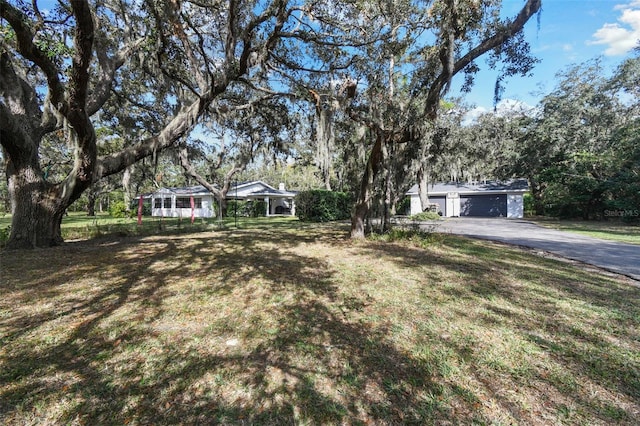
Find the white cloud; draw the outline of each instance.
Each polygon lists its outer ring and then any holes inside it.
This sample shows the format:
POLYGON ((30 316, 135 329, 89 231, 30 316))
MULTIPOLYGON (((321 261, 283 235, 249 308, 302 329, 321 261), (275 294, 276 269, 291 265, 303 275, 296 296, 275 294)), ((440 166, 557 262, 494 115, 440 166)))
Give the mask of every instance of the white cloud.
POLYGON ((619 4, 615 6, 614 5, 614 10, 623 10, 630 7, 634 8, 639 7, 640 7, 640 0, 633 0, 626 4, 619 4))
POLYGON ((635 47, 640 39, 640 0, 634 0, 629 3, 617 5, 613 8, 622 12, 621 16, 618 19, 618 23, 606 23, 592 35, 593 41, 588 42, 588 44, 603 45, 608 46, 604 53, 608 56, 614 56, 623 55, 635 47))
POLYGON ((461 123, 465 126, 469 125, 475 122, 480 116, 489 112, 490 111, 486 108, 481 106, 477 106, 466 113, 461 123))
POLYGON ((493 111, 481 106, 477 106, 466 113, 461 123, 466 126, 475 123, 483 114, 494 114, 500 117, 508 117, 525 115, 532 116, 537 115, 537 107, 534 107, 522 101, 514 99, 504 99, 498 102, 498 103, 493 111))
POLYGON ((496 115, 500 116, 523 115, 529 115, 536 108, 522 101, 514 99, 504 99, 499 102, 496 106, 495 111, 496 115))

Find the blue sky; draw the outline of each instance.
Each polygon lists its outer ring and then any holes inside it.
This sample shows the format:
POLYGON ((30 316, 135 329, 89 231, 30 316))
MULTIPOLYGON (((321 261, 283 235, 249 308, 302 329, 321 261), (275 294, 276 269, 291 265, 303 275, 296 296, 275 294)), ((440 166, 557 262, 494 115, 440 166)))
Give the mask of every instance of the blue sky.
MULTIPOLYGON (((535 105, 545 93, 552 91, 556 84, 556 73, 566 69, 573 64, 579 64, 601 56, 604 65, 611 73, 624 59, 633 56, 633 48, 640 39, 640 0, 542 0, 542 12, 539 31, 535 16, 525 27, 526 38, 530 44, 532 53, 542 61, 535 68, 531 77, 512 77, 508 79, 502 99, 513 104, 513 100, 523 102, 531 106, 535 105)), ((480 111, 493 109, 493 91, 497 72, 489 70, 482 58, 478 63, 483 70, 477 75, 474 89, 464 98, 468 103, 476 105, 480 111)), ((504 12, 513 17, 523 5, 523 0, 503 0, 504 12)), ((457 88, 462 76, 457 76, 449 96, 458 96, 457 88)))
MULTIPOLYGON (((559 71, 565 70, 573 64, 579 64, 601 56, 604 65, 610 72, 625 59, 632 55, 632 49, 640 39, 640 0, 542 0, 542 12, 539 31, 535 16, 526 24, 525 33, 533 54, 542 61, 534 69, 531 77, 511 77, 506 82, 506 86, 502 99, 505 104, 513 104, 517 101, 532 106, 536 105, 543 95, 553 90, 556 81, 555 76, 559 71)), ((488 111, 493 109, 493 94, 497 71, 489 69, 482 57, 478 62, 481 69, 476 78, 474 87, 471 93, 465 95, 465 102, 477 106, 479 111, 488 111)), ((503 0, 503 15, 512 17, 516 15, 524 4, 524 0, 503 0)), ((457 75, 447 97, 460 97, 459 88, 463 79, 463 75, 457 75)), ((50 0, 41 1, 41 10, 51 4, 50 0)))

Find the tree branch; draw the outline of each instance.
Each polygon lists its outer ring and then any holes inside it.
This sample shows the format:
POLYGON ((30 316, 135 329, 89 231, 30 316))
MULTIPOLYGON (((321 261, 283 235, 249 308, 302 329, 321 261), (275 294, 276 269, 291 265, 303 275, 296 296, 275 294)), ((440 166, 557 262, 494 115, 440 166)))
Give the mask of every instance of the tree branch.
POLYGON ((6 130, 11 128, 18 132, 15 140, 27 140, 31 138, 27 136, 27 128, 31 131, 35 130, 32 119, 40 117, 42 114, 39 107, 37 95, 35 91, 22 76, 19 76, 13 66, 12 59, 7 51, 0 54, 0 92, 5 99, 0 105, 4 106, 3 111, 6 115, 3 119, 4 123, 2 127, 6 130))
POLYGON ((192 129, 200 116, 208 105, 203 99, 198 99, 174 116, 172 120, 156 135, 148 138, 133 146, 116 153, 104 156, 99 158, 96 173, 97 179, 111 175, 123 170, 129 165, 151 155, 168 147, 185 135, 192 129))
POLYGON ((528 0, 514 20, 504 27, 500 29, 492 36, 484 40, 478 45, 461 58, 454 63, 453 70, 443 70, 430 87, 427 97, 424 115, 431 119, 436 118, 439 101, 448 82, 451 77, 459 72, 476 59, 488 51, 501 45, 512 36, 522 30, 524 26, 533 15, 538 12, 541 6, 542 0, 528 0))
POLYGON ((191 72, 195 74, 195 78, 199 88, 202 93, 206 92, 208 86, 208 82, 201 70, 201 65, 198 61, 192 47, 192 43, 188 38, 179 17, 181 17, 179 1, 171 0, 169 3, 172 9, 170 14, 170 18, 173 24, 174 32, 180 40, 185 51, 188 60, 191 66, 191 72))
POLYGON ((74 38, 75 53, 72 58, 72 64, 67 102, 62 106, 61 113, 67 118, 75 133, 75 142, 76 146, 73 170, 61 185, 60 189, 62 194, 67 194, 71 200, 76 199, 93 181, 97 155, 96 136, 86 108, 90 77, 89 72, 91 59, 93 55, 94 27, 93 15, 87 0, 72 0, 71 4, 76 24, 74 38))
POLYGON ((0 0, 0 16, 7 21, 15 32, 17 38, 19 51, 25 58, 31 61, 42 70, 46 77, 50 93, 50 99, 53 105, 57 106, 64 100, 64 87, 60 81, 58 68, 45 52, 34 44, 35 35, 27 25, 30 21, 29 17, 24 14, 19 10, 5 0, 0 0))
POLYGON ((110 59, 106 52, 106 48, 98 38, 96 44, 96 53, 100 67, 100 77, 87 101, 87 115, 92 116, 98 112, 110 97, 110 93, 115 76, 116 71, 125 64, 127 59, 145 40, 145 38, 139 38, 126 45, 115 55, 110 59))
POLYGON ((216 198, 220 199, 222 195, 222 191, 217 188, 211 184, 202 176, 197 172, 195 168, 190 162, 188 156, 188 152, 186 144, 182 144, 182 145, 178 147, 178 155, 181 167, 183 168, 184 172, 194 179, 208 190, 214 194, 216 198))
POLYGON ((235 60, 235 48, 237 39, 235 31, 237 24, 236 19, 237 9, 237 0, 228 0, 228 9, 227 32, 225 43, 225 60, 227 67, 232 66, 235 60))
POLYGON ((99 178, 119 172, 132 163, 170 146, 190 132, 203 113, 208 110, 216 98, 227 89, 230 82, 239 80, 248 71, 251 48, 255 28, 275 15, 276 21, 271 34, 278 34, 285 22, 286 16, 285 1, 278 1, 278 9, 271 8, 250 22, 243 31, 236 30, 238 22, 237 12, 238 0, 228 0, 227 37, 225 41, 225 59, 224 74, 214 84, 212 81, 209 91, 181 110, 159 133, 117 153, 101 157, 98 161, 96 176, 99 178), (236 54, 236 44, 241 41, 244 45, 238 61, 236 54), (237 33, 242 34, 239 40, 237 33))

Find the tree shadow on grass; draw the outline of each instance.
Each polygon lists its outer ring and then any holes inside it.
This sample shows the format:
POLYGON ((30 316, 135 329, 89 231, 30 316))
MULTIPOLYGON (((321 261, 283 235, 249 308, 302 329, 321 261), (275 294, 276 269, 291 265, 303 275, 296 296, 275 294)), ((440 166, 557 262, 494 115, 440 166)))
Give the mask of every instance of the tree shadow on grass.
MULTIPOLYGON (((533 383, 541 384, 565 401, 578 406, 586 417, 606 422, 631 423, 640 404, 640 366, 633 348, 637 348, 640 311, 640 292, 637 287, 620 283, 601 275, 554 260, 538 258, 528 252, 491 243, 458 237, 448 237, 442 244, 456 251, 446 250, 447 256, 441 256, 439 252, 403 244, 371 244, 366 248, 373 256, 384 257, 404 267, 424 270, 429 288, 424 297, 426 302, 436 292, 453 298, 452 308, 459 317, 468 317, 474 324, 489 330, 508 331, 548 356, 557 371, 545 371, 545 367, 530 365, 520 378, 520 372, 513 372, 515 381, 525 389, 533 383), (616 395, 620 405, 604 402, 574 382, 585 378, 602 392, 616 395), (443 270, 455 277, 451 282, 432 271, 443 270)), ((460 357, 475 365, 481 365, 483 354, 478 353, 470 342, 452 340, 447 343, 460 357)), ((505 410, 522 421, 522 412, 507 399, 498 395, 499 387, 481 375, 477 375, 478 380, 484 383, 486 392, 497 397, 505 410)), ((503 377, 498 359, 498 369, 491 375, 503 377)), ((561 405, 565 402, 549 401, 561 405)))
MULTIPOLYGON (((107 260, 118 260, 118 251, 94 249, 91 245, 80 251, 56 249, 45 251, 12 252, 3 260, 17 264, 17 256, 25 256, 35 270, 41 269, 37 279, 20 283, 13 281, 4 296, 22 309, 13 312, 0 322, 2 333, 1 343, 5 350, 2 358, 0 378, 1 398, 4 402, 0 408, 0 418, 6 416, 19 406, 26 410, 49 403, 48 399, 64 397, 71 385, 64 383, 67 378, 79 389, 97 389, 97 397, 108 394, 109 380, 102 376, 98 360, 109 357, 119 342, 144 339, 143 331, 125 324, 119 333, 111 336, 100 333, 100 324, 127 304, 154 306, 146 309, 145 314, 153 310, 155 316, 161 315, 161 290, 166 282, 163 278, 149 273, 150 266, 171 254, 176 247, 168 241, 160 246, 155 244, 151 255, 138 257, 132 267, 122 264, 122 269, 101 276, 102 283, 95 279, 96 288, 78 289, 89 294, 68 293, 65 285, 74 280, 99 275, 107 260), (38 257, 44 255, 51 256, 49 263, 38 257), (82 265, 80 269, 75 268, 77 263, 82 265), (61 329, 54 334, 56 328, 61 329)), ((5 273, 11 273, 5 262, 3 269, 5 273)), ((5 312, 9 307, 1 306, 5 312)), ((130 320, 140 320, 135 316, 130 320)))
MULTIPOLYGON (((206 355, 190 352, 185 353, 176 348, 169 349, 158 367, 159 374, 146 385, 133 383, 120 395, 105 395, 104 400, 90 405, 92 411, 82 417, 87 422, 104 422, 124 407, 121 401, 133 398, 139 401, 135 411, 127 414, 141 423, 176 423, 199 424, 236 423, 263 424, 287 424, 304 423, 321 424, 364 421, 387 423, 417 423, 443 417, 443 413, 435 410, 432 402, 418 400, 412 391, 417 387, 426 388, 432 386, 421 365, 387 344, 381 330, 374 332, 349 324, 329 311, 323 304, 310 302, 290 306, 282 312, 278 334, 248 352, 213 355, 206 355), (233 389, 224 390, 209 385, 205 378, 215 378, 222 373, 222 387, 228 379, 233 389), (328 332, 327 342, 319 347, 314 340, 319 336, 325 337, 328 332), (334 360, 339 360, 339 365, 333 365, 334 360)), ((141 364, 133 370, 143 369, 141 364)), ((433 385, 433 392, 440 392, 433 385)))
POLYGON ((433 382, 430 368, 399 349, 388 338, 389 331, 384 325, 372 328, 349 313, 366 308, 367 297, 346 296, 334 282, 335 271, 325 260, 288 249, 318 242, 344 244, 337 235, 284 235, 279 232, 254 234, 238 232, 225 235, 224 239, 204 235, 97 241, 43 252, 10 253, 2 260, 13 264, 2 271, 12 277, 2 291, 0 382, 0 420, 19 422, 107 424, 173 424, 263 423, 268 424, 367 422, 394 424, 446 419, 449 409, 438 402, 442 385, 433 382), (19 263, 32 265, 32 273, 19 278, 19 263), (213 318, 201 328, 193 326, 213 318))

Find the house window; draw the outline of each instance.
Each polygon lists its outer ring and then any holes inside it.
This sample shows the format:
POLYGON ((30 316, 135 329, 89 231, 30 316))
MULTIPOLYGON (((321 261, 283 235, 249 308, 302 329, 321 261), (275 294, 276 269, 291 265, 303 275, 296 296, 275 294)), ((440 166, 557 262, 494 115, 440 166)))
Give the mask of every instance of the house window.
POLYGON ((164 208, 171 208, 171 198, 164 198, 164 208))
POLYGON ((189 198, 185 197, 179 197, 177 198, 176 199, 176 208, 179 209, 185 209, 191 207, 189 204, 189 198))
MULTIPOLYGON (((176 198, 176 208, 191 208, 191 206, 190 197, 180 197, 176 198)), ((194 198, 194 207, 197 208, 202 208, 202 198, 194 198)))
POLYGON ((162 199, 160 198, 155 198, 154 201, 154 209, 157 209, 162 208, 162 199))
POLYGON ((190 198, 186 197, 180 197, 176 198, 176 208, 190 208, 190 198))

